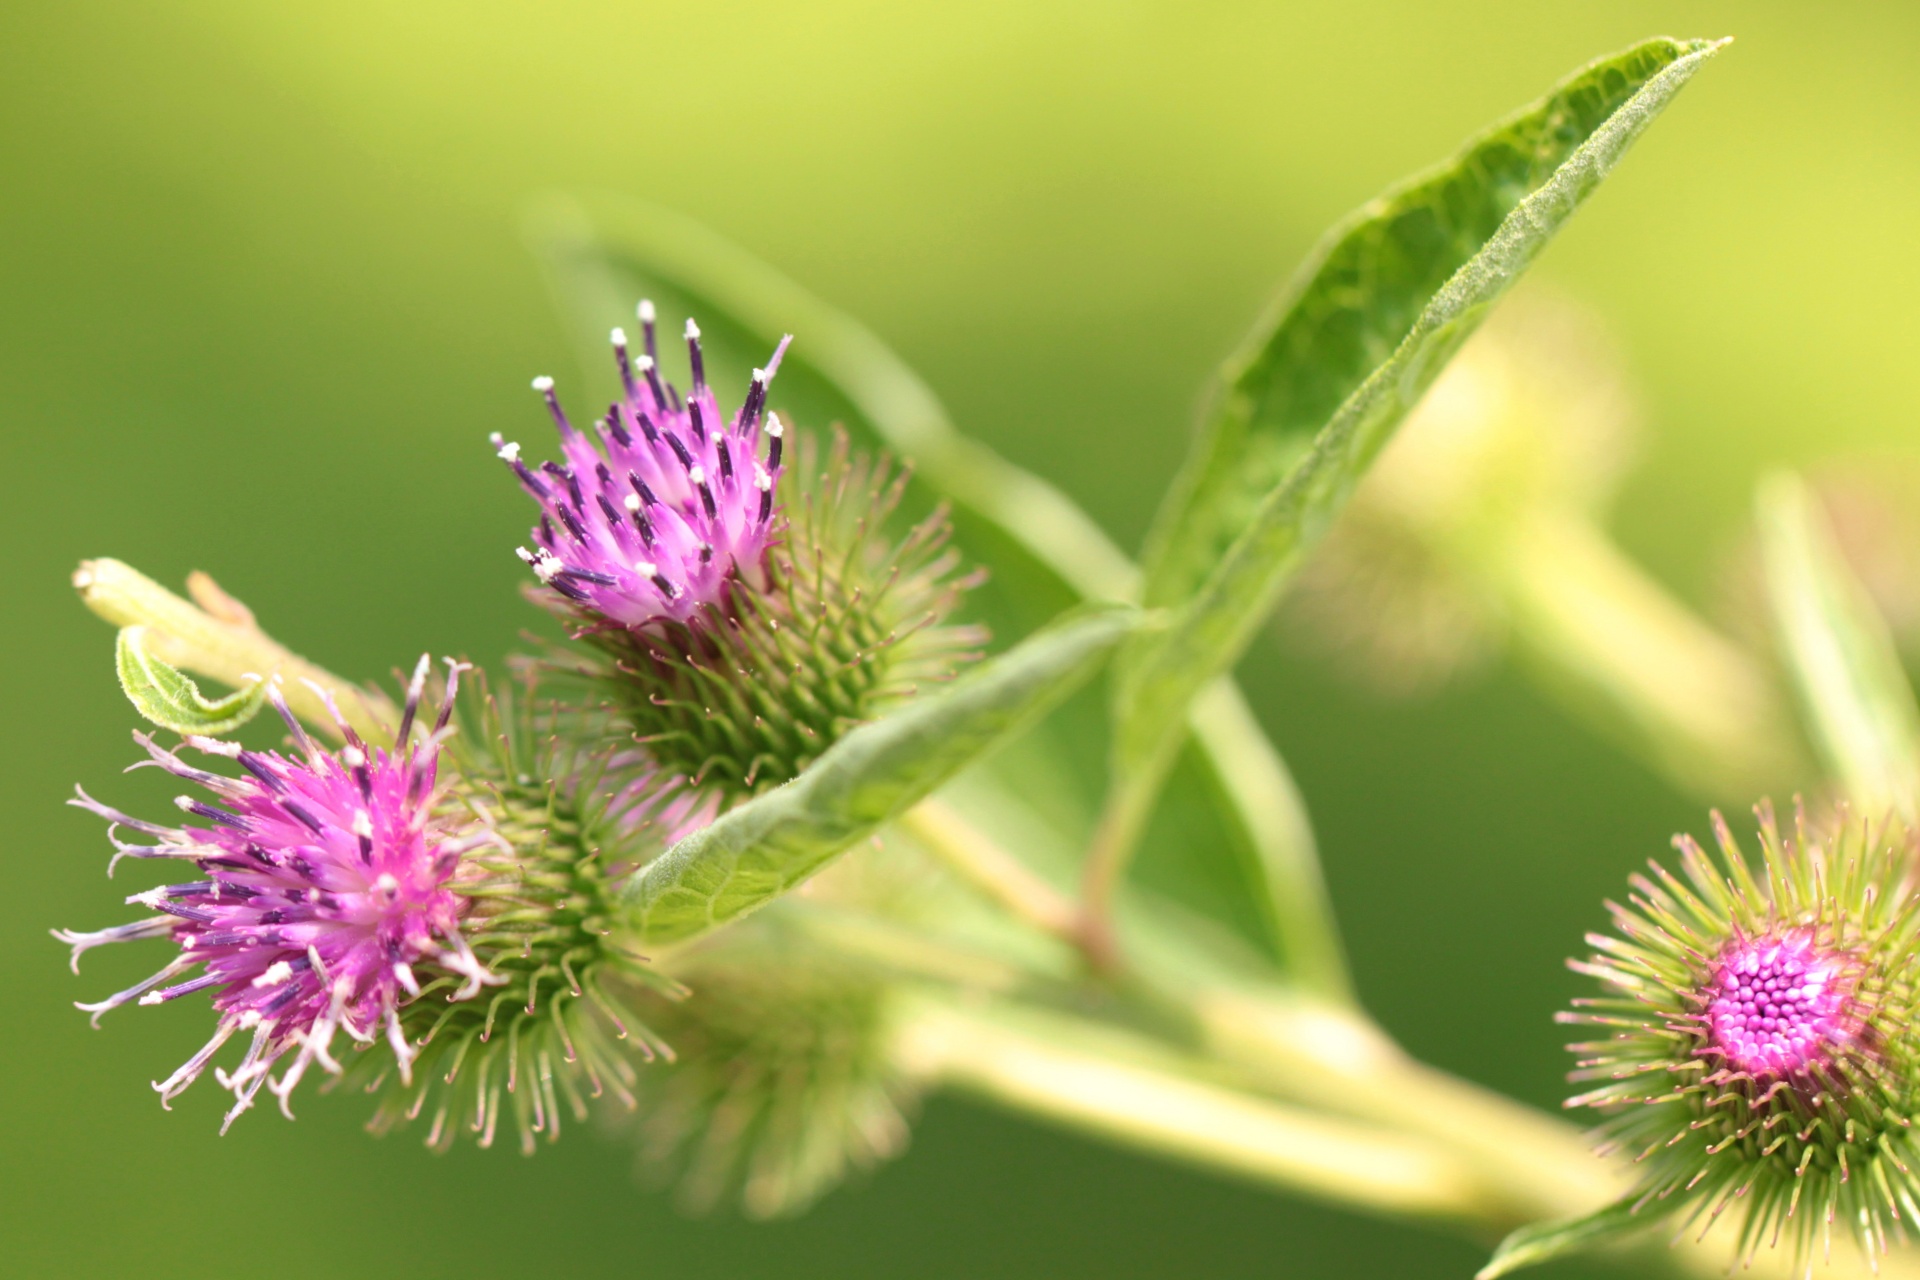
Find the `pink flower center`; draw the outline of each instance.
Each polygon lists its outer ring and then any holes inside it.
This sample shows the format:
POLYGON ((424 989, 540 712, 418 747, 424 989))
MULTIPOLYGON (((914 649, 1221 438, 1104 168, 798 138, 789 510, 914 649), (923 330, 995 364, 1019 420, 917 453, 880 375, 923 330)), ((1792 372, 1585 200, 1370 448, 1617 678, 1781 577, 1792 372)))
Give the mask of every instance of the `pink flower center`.
POLYGON ((1849 987, 1842 956, 1817 946, 1811 937, 1800 933, 1737 942, 1725 952, 1711 987, 1705 1016, 1709 1048, 1722 1057, 1730 1068, 1764 1078, 1801 1074, 1817 1063, 1829 1061, 1834 1051, 1854 1039, 1852 1020, 1847 1016, 1849 987))

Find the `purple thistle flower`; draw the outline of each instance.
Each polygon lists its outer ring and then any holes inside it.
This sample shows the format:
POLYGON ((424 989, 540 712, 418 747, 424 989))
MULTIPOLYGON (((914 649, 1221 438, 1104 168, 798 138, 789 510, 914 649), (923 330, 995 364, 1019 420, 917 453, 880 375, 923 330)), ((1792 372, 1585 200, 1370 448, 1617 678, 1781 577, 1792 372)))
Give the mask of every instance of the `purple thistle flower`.
POLYGON ((563 462, 544 462, 536 470, 521 458, 519 444, 492 437, 496 449, 543 511, 530 548, 517 550, 542 583, 592 622, 637 629, 662 620, 693 624, 724 598, 735 575, 759 581, 775 530, 775 490, 782 471, 782 423, 766 409, 767 389, 790 339, 783 338, 765 369, 755 370, 745 401, 729 419, 705 379, 698 327, 689 319, 686 331, 693 386, 685 397, 662 377, 656 359, 652 307, 640 304, 647 354, 631 359, 623 330, 611 334, 624 392, 587 434, 574 427, 559 404, 551 377, 534 379, 559 429, 563 462), (769 442, 764 460, 757 451, 762 420, 769 442))
POLYGON ((1608 903, 1613 932, 1587 935, 1594 954, 1571 967, 1598 980, 1601 990, 1558 1019, 1590 1030, 1593 1038, 1568 1046, 1580 1059, 1571 1078, 1591 1086, 1566 1104, 1601 1112, 1603 1150, 1631 1155, 1639 1177, 1624 1204, 1650 1221, 1670 1213, 1703 1230, 1724 1216, 1737 1223, 1737 1253, 1743 1260, 1783 1239, 1804 1264, 1837 1223, 1850 1228, 1869 1257, 1912 1228, 1920 1200, 1920 1151, 1909 1118, 1920 1112, 1920 892, 1913 876, 1916 835, 1898 822, 1866 823, 1839 811, 1814 821, 1800 808, 1784 827, 1765 803, 1758 807, 1759 857, 1744 851, 1719 813, 1711 815, 1718 858, 1689 837, 1677 837, 1678 870, 1655 863, 1633 878, 1626 903, 1608 903))
POLYGON ((447 699, 432 733, 414 743, 411 731, 428 668, 425 656, 414 674, 395 750, 368 747, 342 719, 345 747, 327 752, 308 737, 275 688, 269 694, 300 750, 297 758, 193 736, 186 745, 236 762, 244 774, 235 778, 198 769, 140 732, 135 735, 157 766, 203 789, 212 800, 181 795, 176 803, 201 823, 173 828, 134 818, 80 793, 74 804, 157 841, 133 846, 113 837, 119 857, 177 859, 195 864, 204 879, 158 887, 127 899, 159 913, 134 923, 92 932, 54 931, 72 950, 75 971, 82 952, 103 943, 169 936, 181 951, 153 976, 98 1003, 78 1005, 95 1016, 133 1001, 152 1005, 208 989, 220 1023, 209 1042, 156 1088, 165 1105, 189 1086, 236 1031, 250 1031, 253 1039, 237 1069, 215 1075, 236 1098, 222 1131, 268 1086, 289 1116, 288 1097, 311 1063, 339 1073, 329 1049, 338 1031, 366 1045, 385 1035, 405 1078, 418 1051, 404 1032, 397 1010, 421 989, 413 967, 424 962, 458 977, 460 1000, 499 980, 480 964, 460 932, 467 901, 451 888, 466 853, 499 837, 471 823, 439 817, 438 766, 459 665, 449 674, 447 699), (269 1085, 269 1071, 290 1054, 292 1059, 269 1085))

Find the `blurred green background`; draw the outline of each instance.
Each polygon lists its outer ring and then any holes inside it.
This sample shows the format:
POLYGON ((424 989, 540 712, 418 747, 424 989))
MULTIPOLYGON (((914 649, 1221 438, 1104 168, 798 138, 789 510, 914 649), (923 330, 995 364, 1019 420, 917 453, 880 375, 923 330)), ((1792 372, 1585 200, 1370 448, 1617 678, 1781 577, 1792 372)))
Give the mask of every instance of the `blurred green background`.
MULTIPOLYGON (((686 1220, 632 1184, 621 1147, 584 1134, 529 1161, 504 1151, 429 1157, 412 1138, 363 1136, 360 1099, 308 1099, 294 1126, 263 1110, 220 1139, 211 1081, 164 1114, 147 1087, 199 1043, 204 1008, 123 1011, 94 1033, 69 1001, 101 996, 150 957, 96 953, 78 980, 45 929, 116 922, 128 885, 107 884, 101 824, 60 804, 75 779, 128 803, 164 801, 149 779, 118 778, 133 717, 110 679, 111 632, 74 603, 65 578, 81 556, 120 555, 170 583, 203 566, 292 644, 345 673, 373 676, 427 647, 496 659, 528 621, 510 548, 528 517, 483 442, 542 430, 528 376, 576 369, 517 224, 527 198, 551 187, 640 195, 698 217, 868 322, 928 375, 963 427, 1062 485, 1132 548, 1182 447, 1200 381, 1325 224, 1591 57, 1650 34, 1737 35, 1538 268, 1611 324, 1645 389, 1650 430, 1620 511, 1623 540, 1683 595, 1704 600, 1761 467, 1829 455, 1911 452, 1920 381, 1911 308, 1920 286, 1920 11, 1910 4, 1170 3, 453 4, 12 3, 0 8, 0 524, 12 569, 4 644, 10 904, 0 942, 12 1006, 0 1059, 0 1268, 11 1274, 514 1276, 555 1272, 684 1276, 1466 1276, 1472 1245, 1295 1203, 936 1099, 906 1158, 788 1225, 686 1220)), ((1410 707, 1370 702, 1270 637, 1243 664, 1245 686, 1306 787, 1367 1005, 1419 1055, 1545 1106, 1557 1100, 1564 1062, 1549 1014, 1577 985, 1560 964, 1627 870, 1700 814, 1503 672, 1410 707)))

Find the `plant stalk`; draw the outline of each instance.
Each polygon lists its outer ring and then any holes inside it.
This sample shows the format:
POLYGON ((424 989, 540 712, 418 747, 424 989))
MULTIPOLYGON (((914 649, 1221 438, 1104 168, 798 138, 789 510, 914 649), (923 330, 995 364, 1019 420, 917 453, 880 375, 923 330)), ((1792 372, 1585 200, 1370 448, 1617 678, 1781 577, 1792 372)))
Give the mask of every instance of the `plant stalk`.
POLYGON ((1626 734, 1633 746, 1689 789, 1713 799, 1746 801, 1801 778, 1790 713, 1756 663, 1664 590, 1583 515, 1542 510, 1502 542, 1488 569, 1521 651, 1549 682, 1626 734))
POLYGON ((313 728, 339 741, 341 732, 318 687, 332 697, 346 721, 370 741, 391 741, 399 711, 382 695, 351 683, 289 651, 258 628, 249 609, 223 592, 207 575, 197 572, 189 578, 190 603, 118 560, 105 558, 83 561, 71 579, 84 604, 116 627, 146 626, 149 651, 168 664, 239 689, 248 686, 250 677, 283 677, 282 692, 290 710, 313 728))

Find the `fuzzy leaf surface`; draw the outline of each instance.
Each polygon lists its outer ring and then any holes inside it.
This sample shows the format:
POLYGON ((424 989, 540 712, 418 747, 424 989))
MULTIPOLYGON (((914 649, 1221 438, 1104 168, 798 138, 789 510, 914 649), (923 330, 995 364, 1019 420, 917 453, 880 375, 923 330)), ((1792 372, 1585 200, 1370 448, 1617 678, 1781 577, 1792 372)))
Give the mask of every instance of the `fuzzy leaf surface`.
POLYGON ((1650 1219, 1632 1214, 1633 1198, 1628 1197, 1589 1214, 1529 1224, 1514 1231, 1502 1241, 1487 1264, 1476 1275, 1474 1280, 1492 1280, 1526 1268, 1607 1245, 1650 1225, 1650 1219))
POLYGON ((145 626, 129 626, 120 630, 116 644, 116 669, 121 687, 140 715, 158 726, 185 735, 215 736, 231 732, 251 719, 264 705, 268 686, 264 679, 255 679, 251 684, 219 699, 208 699, 190 678, 147 651, 145 626))
POLYGON ((1138 624, 1140 614, 1127 606, 1097 606, 1077 611, 968 673, 939 694, 922 694, 893 715, 848 733, 795 780, 730 811, 709 826, 679 842, 635 875, 623 893, 631 926, 644 943, 665 943, 689 938, 756 910, 798 885, 838 854, 929 793, 982 755, 1030 725, 1092 675, 1110 651, 1138 624))
POLYGON ((1887 625, 1837 549, 1832 531, 1803 481, 1782 474, 1765 481, 1758 494, 1760 541, 1768 594, 1781 649, 1800 698, 1805 719, 1825 767, 1871 819, 1894 809, 1910 822, 1920 816, 1920 713, 1887 625))
POLYGON ((1308 547, 1324 532, 1393 430, 1480 321, 1719 45, 1712 42, 1657 39, 1584 67, 1542 99, 1469 142, 1453 160, 1379 197, 1333 231, 1223 372, 1205 429, 1159 517, 1147 565, 1146 602, 1183 610, 1166 633, 1137 639, 1123 659, 1119 756, 1123 770, 1151 769, 1181 727, 1187 705, 1203 684, 1237 660, 1308 547))

